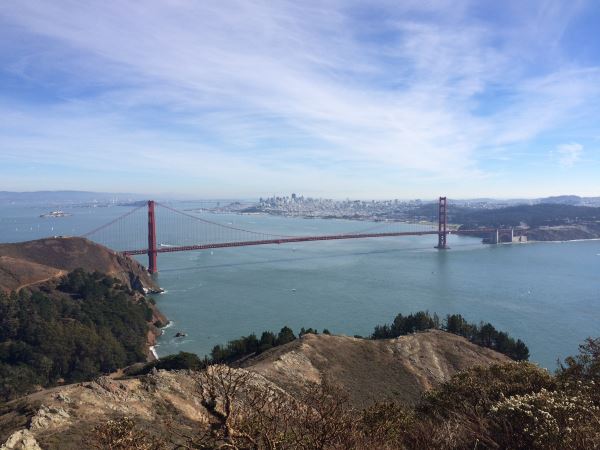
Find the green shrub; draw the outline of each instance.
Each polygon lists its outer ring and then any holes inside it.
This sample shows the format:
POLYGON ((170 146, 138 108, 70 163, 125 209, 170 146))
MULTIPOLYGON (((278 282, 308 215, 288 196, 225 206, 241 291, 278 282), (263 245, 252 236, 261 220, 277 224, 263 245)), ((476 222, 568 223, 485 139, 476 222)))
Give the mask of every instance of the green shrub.
POLYGON ((447 417, 456 412, 468 412, 479 411, 484 412, 501 399, 515 395, 521 395, 539 391, 543 389, 552 389, 556 388, 556 382, 549 372, 531 363, 523 362, 510 362, 512 363, 494 364, 487 367, 479 366, 465 370, 455 375, 448 381, 442 384, 436 389, 425 393, 420 407, 421 411, 430 415, 447 417))

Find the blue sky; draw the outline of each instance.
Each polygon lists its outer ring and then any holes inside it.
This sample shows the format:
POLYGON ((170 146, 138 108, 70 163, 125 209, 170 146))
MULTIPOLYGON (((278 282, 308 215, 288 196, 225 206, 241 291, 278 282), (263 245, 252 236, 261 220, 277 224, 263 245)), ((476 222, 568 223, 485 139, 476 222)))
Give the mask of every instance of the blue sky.
POLYGON ((560 194, 600 195, 600 2, 594 1, 302 1, 215 1, 165 0, 125 1, 7 0, 0 3, 0 190, 78 189, 205 197, 249 197, 292 192, 338 198, 427 198, 443 194, 453 197, 531 197, 560 194))

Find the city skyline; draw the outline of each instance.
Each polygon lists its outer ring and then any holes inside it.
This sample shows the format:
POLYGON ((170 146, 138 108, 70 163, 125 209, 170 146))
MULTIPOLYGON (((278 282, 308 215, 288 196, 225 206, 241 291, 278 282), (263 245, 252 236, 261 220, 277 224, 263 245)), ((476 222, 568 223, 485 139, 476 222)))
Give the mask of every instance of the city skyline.
POLYGON ((440 194, 455 198, 531 198, 564 194, 599 196, 600 146, 600 45, 595 34, 600 21, 600 6, 593 1, 479 2, 301 2, 221 2, 153 1, 141 3, 22 0, 0 4, 0 190, 20 191, 66 189, 157 194, 185 197, 251 198, 287 192, 327 198, 434 198, 440 194))

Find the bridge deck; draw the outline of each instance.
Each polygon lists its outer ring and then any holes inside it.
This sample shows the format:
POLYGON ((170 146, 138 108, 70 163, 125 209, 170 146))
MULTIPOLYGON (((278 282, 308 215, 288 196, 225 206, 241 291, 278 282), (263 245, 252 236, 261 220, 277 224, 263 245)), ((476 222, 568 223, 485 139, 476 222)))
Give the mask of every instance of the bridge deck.
MULTIPOLYGON (((324 235, 316 236, 300 236, 296 237, 249 241, 229 242, 170 247, 160 247, 156 249, 156 253, 167 253, 183 251, 225 248, 248 246, 305 242, 335 240, 372 238, 408 236, 438 235, 440 231, 419 231, 401 232, 379 233, 357 234, 324 235)), ((484 233, 491 230, 483 229, 476 230, 449 230, 447 234, 467 234, 484 233)), ((128 255, 140 255, 148 253, 148 249, 138 249, 136 250, 126 250, 121 253, 128 255)))

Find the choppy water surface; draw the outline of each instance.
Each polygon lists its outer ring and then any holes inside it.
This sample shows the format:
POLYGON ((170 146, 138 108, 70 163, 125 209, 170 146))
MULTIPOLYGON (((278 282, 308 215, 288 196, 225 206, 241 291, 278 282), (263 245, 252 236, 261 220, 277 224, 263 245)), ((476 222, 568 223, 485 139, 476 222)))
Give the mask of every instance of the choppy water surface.
MULTIPOLYGON (((317 242, 178 253, 159 255, 158 283, 168 291, 156 297, 159 307, 174 322, 159 341, 158 354, 164 355, 182 350, 205 354, 216 344, 247 334, 268 329, 276 331, 286 324, 297 330, 301 327, 326 328, 336 333, 368 335, 375 324, 390 322, 396 314, 425 310, 440 314, 461 313, 470 321, 489 321, 498 328, 524 340, 531 350, 532 360, 553 369, 557 358, 575 353, 579 343, 588 336, 600 336, 600 241, 490 246, 480 244, 478 239, 450 236, 451 250, 442 252, 433 249, 435 237, 425 236, 396 238, 317 242), (184 331, 189 335, 182 339, 173 338, 176 331, 184 331)), ((29 239, 51 234, 78 234, 121 214, 125 209, 115 208, 73 209, 71 217, 50 220, 37 217, 48 208, 4 208, 0 216, 0 240, 5 242, 29 239)), ((207 215, 212 220, 285 234, 317 234, 362 229, 366 224, 348 221, 292 219, 263 216, 207 215)))

